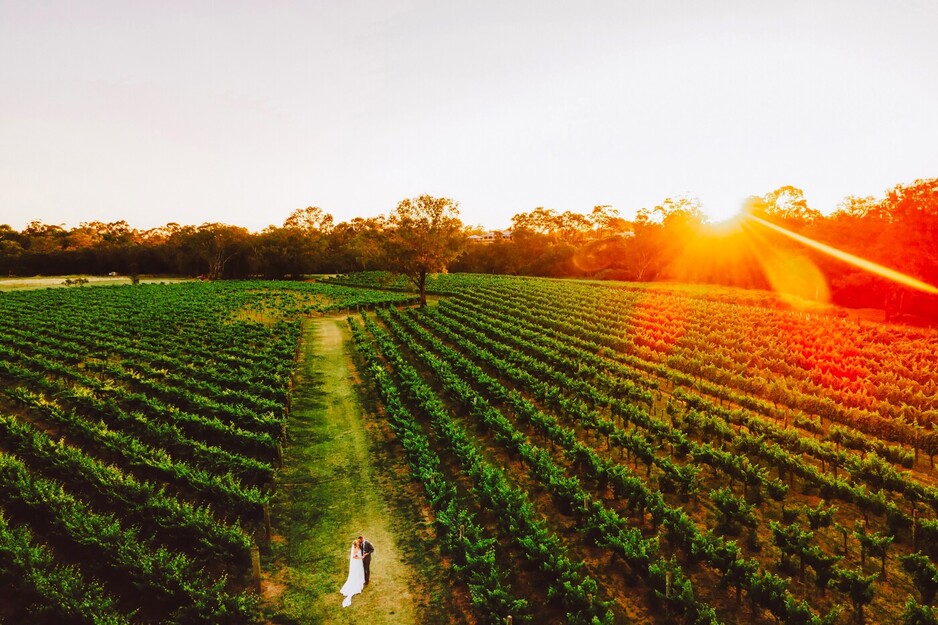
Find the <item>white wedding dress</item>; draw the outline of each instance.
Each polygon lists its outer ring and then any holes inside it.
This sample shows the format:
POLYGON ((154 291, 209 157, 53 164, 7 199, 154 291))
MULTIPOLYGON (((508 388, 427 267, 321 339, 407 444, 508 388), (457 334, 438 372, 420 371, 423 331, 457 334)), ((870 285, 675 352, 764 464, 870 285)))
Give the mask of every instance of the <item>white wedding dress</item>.
POLYGON ((361 550, 353 543, 350 553, 348 578, 340 591, 344 598, 342 606, 347 608, 351 603, 352 596, 362 592, 364 584, 364 571, 361 550))

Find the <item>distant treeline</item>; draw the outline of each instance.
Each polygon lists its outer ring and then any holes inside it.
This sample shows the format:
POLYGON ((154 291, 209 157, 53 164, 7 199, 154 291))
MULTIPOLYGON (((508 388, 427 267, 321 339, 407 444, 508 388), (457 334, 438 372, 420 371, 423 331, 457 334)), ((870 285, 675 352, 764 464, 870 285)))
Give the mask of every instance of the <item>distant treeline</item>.
MULTIPOLYGON (((584 214, 540 208, 513 216, 511 230, 487 234, 480 228, 463 228, 464 252, 448 266, 450 271, 643 281, 671 280, 779 290, 811 299, 828 299, 846 306, 885 308, 887 317, 911 314, 938 320, 938 300, 814 248, 764 224, 768 222, 788 231, 898 271, 930 284, 938 284, 938 178, 893 187, 882 199, 848 196, 834 213, 826 216, 809 207, 800 188, 787 186, 749 200, 746 216, 727 224, 707 224, 699 200, 689 198, 668 199, 652 209, 641 209, 634 220, 624 220, 612 206, 598 206, 584 214)), ((384 217, 355 219, 335 224, 332 217, 316 207, 295 210, 282 225, 253 233, 241 227, 213 222, 197 226, 172 224, 149 230, 136 230, 123 221, 110 223, 90 222, 69 230, 35 221, 21 231, 0 225, 0 271, 5 275, 119 274, 128 275, 148 274, 202 276, 210 279, 258 276, 268 278, 298 277, 312 273, 344 273, 393 267, 387 256, 389 230, 395 226, 384 217)))

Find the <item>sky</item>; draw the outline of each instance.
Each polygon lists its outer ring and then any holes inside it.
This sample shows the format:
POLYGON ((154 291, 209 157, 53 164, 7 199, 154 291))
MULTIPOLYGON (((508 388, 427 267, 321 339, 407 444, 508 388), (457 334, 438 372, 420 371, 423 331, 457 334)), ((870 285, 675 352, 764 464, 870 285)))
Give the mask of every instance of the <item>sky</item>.
POLYGON ((938 176, 938 6, 934 0, 697 0, 691 1, 409 0, 332 0, 248 2, 0 0, 0 222, 21 230, 33 219, 70 228, 83 222, 124 220, 136 228, 220 222, 257 230, 282 223, 292 210, 314 204, 339 221, 390 213, 401 199, 427 194, 455 199, 464 223, 492 228, 508 227, 512 215, 539 207, 588 213, 595 205, 611 205, 627 218, 670 197, 697 197, 715 219, 736 210, 744 198, 791 184, 803 190, 810 206, 829 214, 846 195, 882 197, 894 185, 938 176))

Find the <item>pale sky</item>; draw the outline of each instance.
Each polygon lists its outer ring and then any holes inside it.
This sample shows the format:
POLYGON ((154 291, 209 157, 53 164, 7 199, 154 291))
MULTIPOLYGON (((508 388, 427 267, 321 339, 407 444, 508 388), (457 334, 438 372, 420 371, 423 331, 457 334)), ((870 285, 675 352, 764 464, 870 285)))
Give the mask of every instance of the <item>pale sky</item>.
POLYGON ((390 212, 401 199, 426 193, 458 200, 463 222, 494 227, 508 226, 511 215, 539 207, 587 212, 596 204, 611 204, 626 217, 677 195, 697 196, 714 215, 733 209, 748 195, 762 195, 787 183, 802 188, 811 206, 830 213, 847 194, 881 196, 892 186, 938 175, 938 2, 931 0, 706 1, 354 0, 292 2, 99 1, 0 0, 0 221, 21 230, 32 219, 73 228, 81 222, 127 220, 133 227, 220 222, 256 229, 282 222, 293 208, 318 205, 338 221, 390 212))

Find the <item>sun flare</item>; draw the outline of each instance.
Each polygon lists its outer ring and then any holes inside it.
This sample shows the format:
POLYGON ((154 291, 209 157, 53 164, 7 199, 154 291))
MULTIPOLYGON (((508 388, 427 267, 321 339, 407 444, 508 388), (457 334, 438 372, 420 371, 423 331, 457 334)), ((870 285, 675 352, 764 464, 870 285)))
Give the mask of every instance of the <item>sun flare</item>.
POLYGON ((747 215, 748 219, 827 255, 881 277, 910 288, 934 295, 938 294, 938 288, 932 285, 895 270, 854 255, 788 230, 754 215, 747 215))
POLYGON ((724 197, 720 198, 712 198, 702 202, 702 210, 709 223, 716 226, 720 226, 734 222, 738 219, 743 212, 746 206, 746 201, 742 198, 737 198, 724 197))

